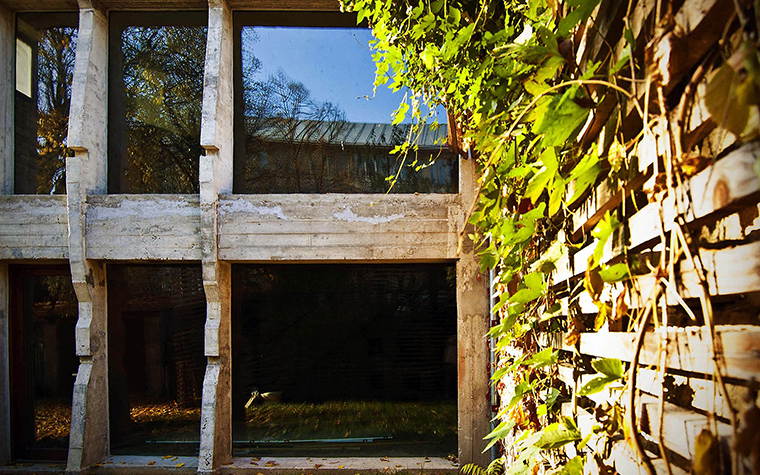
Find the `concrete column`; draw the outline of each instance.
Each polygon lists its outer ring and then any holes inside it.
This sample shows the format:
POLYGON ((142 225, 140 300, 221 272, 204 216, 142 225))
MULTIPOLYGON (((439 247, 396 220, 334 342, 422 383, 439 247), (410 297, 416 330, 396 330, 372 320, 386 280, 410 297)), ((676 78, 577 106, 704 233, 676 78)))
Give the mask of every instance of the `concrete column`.
POLYGON ((218 240, 217 211, 220 193, 232 193, 233 113, 232 77, 233 63, 233 32, 231 11, 225 0, 209 0, 209 14, 201 129, 201 144, 207 153, 200 157, 200 200, 203 279, 207 302, 207 318, 205 326, 205 354, 208 359, 203 388, 199 461, 198 473, 213 473, 232 456, 231 367, 231 266, 218 260, 218 240))
MULTIPOLYGON (((483 439, 490 431, 490 383, 487 370, 490 360, 486 335, 489 329, 489 317, 490 309, 488 297, 489 273, 481 273, 479 269, 479 259, 474 248, 474 243, 466 237, 456 265, 457 277, 457 302, 458 316, 457 320, 458 384, 458 439, 460 464, 475 463, 485 467, 490 461, 490 455, 481 453, 487 444, 483 439)), ((460 191, 463 205, 467 210, 474 197, 476 178, 475 159, 460 161, 460 191)))
POLYGON ((0 262, 0 465, 4 464, 10 461, 12 457, 11 446, 10 409, 9 374, 10 370, 9 365, 9 290, 9 277, 8 264, 0 262))
POLYGON ((90 0, 80 0, 79 32, 74 73, 68 140, 70 148, 74 149, 76 155, 68 159, 66 166, 70 265, 73 285, 79 302, 79 318, 76 325, 76 351, 81 360, 73 391, 71 430, 67 472, 80 473, 107 456, 109 448, 107 337, 106 278, 104 264, 86 260, 85 223, 87 195, 106 193, 107 89, 107 18, 90 0))
POLYGON ((0 5, 0 58, 4 58, 0 63, 0 137, 4 137, 0 142, 0 194, 13 194, 14 136, 14 105, 15 83, 15 61, 11 61, 15 56, 15 25, 13 12, 0 5))

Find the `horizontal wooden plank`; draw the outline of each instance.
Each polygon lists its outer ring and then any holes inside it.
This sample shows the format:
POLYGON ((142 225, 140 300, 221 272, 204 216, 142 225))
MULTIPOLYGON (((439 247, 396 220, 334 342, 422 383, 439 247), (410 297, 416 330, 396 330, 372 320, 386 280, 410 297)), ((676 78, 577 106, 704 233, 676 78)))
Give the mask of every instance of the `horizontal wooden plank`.
MULTIPOLYGON (((752 142, 744 145, 687 181, 678 193, 686 223, 701 223, 713 217, 717 220, 735 211, 744 209, 760 200, 760 182, 753 168, 756 157, 760 155, 760 142, 752 142)), ((628 219, 626 226, 628 234, 627 244, 623 240, 623 234, 618 233, 606 244, 602 261, 607 262, 616 258, 627 245, 628 249, 638 250, 643 247, 659 241, 661 232, 670 233, 678 210, 674 197, 668 197, 661 203, 653 202, 644 207, 628 219), (662 219, 660 215, 660 207, 663 211, 662 219)), ((564 257, 558 263, 553 277, 555 284, 579 276, 586 271, 588 258, 593 252, 596 245, 593 242, 573 255, 564 257)), ((754 226, 754 221, 744 223, 745 229, 754 226)))
MULTIPOLYGON (((760 326, 736 325, 734 326, 718 326, 715 331, 721 337, 727 369, 723 375, 748 380, 760 374, 760 326)), ((669 340, 667 367, 687 371, 712 375, 714 369, 712 358, 713 353, 706 327, 671 328, 666 332, 669 340)), ((585 333, 581 335, 580 348, 581 353, 593 356, 618 358, 624 361, 631 361, 634 351, 635 333, 608 333, 585 333)), ((648 332, 645 337, 640 358, 641 364, 655 365, 659 363, 658 349, 660 333, 648 332)))
MULTIPOLYGON (((713 423, 705 415, 684 409, 666 402, 664 406, 664 419, 662 423, 664 444, 666 448, 688 460, 693 460, 695 453, 695 441, 700 432, 706 427, 714 431, 716 426, 718 435, 722 439, 730 438, 732 434, 730 425, 722 422, 713 423)), ((649 429, 648 433, 652 439, 657 440, 660 425, 659 416, 659 405, 657 399, 643 394, 641 400, 642 411, 646 411, 649 424, 649 429)))
MULTIPOLYGON (((695 377, 688 377, 676 374, 669 374, 668 378, 673 378, 673 387, 671 391, 675 390, 677 395, 679 390, 684 396, 683 405, 690 404, 693 408, 703 411, 713 413, 726 419, 731 417, 730 411, 719 389, 712 380, 695 377)), ((654 370, 639 367, 636 387, 654 397, 659 397, 662 392, 662 375, 654 370)), ((744 399, 748 390, 744 387, 727 384, 727 388, 734 408, 740 408, 746 405, 744 399)))

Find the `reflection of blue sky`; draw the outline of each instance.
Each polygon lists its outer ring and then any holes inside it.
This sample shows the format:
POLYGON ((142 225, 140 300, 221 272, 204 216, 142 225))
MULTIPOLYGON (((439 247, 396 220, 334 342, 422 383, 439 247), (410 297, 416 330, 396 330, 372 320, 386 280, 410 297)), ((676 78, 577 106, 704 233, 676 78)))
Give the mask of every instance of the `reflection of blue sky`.
MULTIPOLYGON (((392 114, 404 96, 403 90, 393 94, 386 86, 380 86, 373 98, 373 85, 375 69, 368 42, 372 39, 370 30, 361 28, 248 27, 242 33, 243 51, 251 54, 261 61, 260 79, 281 70, 289 77, 302 83, 310 91, 312 99, 321 102, 331 102, 339 106, 346 114, 347 120, 354 122, 387 123, 392 120, 392 114), (247 30, 249 28, 254 28, 256 33, 247 30)), ((439 112, 438 122, 445 123, 445 113, 439 112)))

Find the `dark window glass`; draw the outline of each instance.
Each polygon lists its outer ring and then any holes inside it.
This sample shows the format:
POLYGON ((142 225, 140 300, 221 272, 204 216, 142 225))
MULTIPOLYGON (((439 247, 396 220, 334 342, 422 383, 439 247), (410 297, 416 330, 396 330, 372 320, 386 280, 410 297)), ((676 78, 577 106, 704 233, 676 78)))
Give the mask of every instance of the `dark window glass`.
POLYGON ((72 392, 78 365, 74 340, 78 305, 67 267, 38 267, 25 266, 11 268, 11 320, 10 324, 12 426, 14 453, 15 457, 25 459, 65 459, 68 446, 71 415, 72 392))
POLYGON ((71 155, 66 143, 77 37, 77 14, 64 13, 52 14, 21 14, 17 16, 16 57, 16 83, 14 121, 14 191, 20 194, 44 194, 65 193, 65 158, 71 155))
POLYGON ((415 456, 446 456, 457 451, 455 272, 452 265, 310 265, 238 265, 233 268, 232 350, 233 354, 233 425, 234 451, 241 456, 268 454, 315 455, 332 456, 349 453, 362 456, 406 455, 415 456))
POLYGON ((404 93, 391 94, 384 86, 373 95, 374 69, 369 43, 372 39, 369 29, 355 27, 355 17, 343 14, 316 13, 298 14, 257 13, 236 15, 236 99, 234 192, 239 193, 360 193, 389 191, 391 175, 398 178, 391 192, 456 192, 457 162, 445 147, 446 136, 445 113, 438 113, 441 127, 425 126, 415 132, 409 123, 392 124, 392 113, 397 107, 404 93), (389 153, 411 134, 418 135, 418 149, 404 157, 389 153))
POLYGON ((108 265, 109 410, 110 414, 111 454, 160 454, 191 455, 197 453, 199 445, 201 394, 206 362, 203 336, 206 313, 206 306, 200 266, 108 265))
POLYGON ((199 188, 199 156, 204 153, 200 143, 200 129, 206 36, 206 13, 112 13, 110 22, 109 91, 109 193, 197 193, 199 188))

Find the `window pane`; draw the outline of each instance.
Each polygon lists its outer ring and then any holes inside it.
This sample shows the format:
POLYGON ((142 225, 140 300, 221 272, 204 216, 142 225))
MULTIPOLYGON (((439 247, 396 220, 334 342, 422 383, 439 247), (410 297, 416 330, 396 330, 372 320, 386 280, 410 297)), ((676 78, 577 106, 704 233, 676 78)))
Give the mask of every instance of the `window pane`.
POLYGON ((457 451, 455 275, 452 265, 238 265, 233 268, 233 313, 232 318, 234 451, 239 455, 281 454, 334 456, 349 452, 359 456, 409 455, 414 456, 446 456, 457 451))
POLYGON ((109 193, 197 193, 199 188, 198 165, 200 155, 204 153, 200 143, 200 128, 206 36, 206 15, 202 13, 144 14, 112 14, 109 108, 109 193))
MULTIPOLYGON (((244 25, 238 27, 239 52, 237 101, 235 193, 359 193, 388 191, 391 182, 386 179, 392 175, 399 176, 392 192, 456 192, 457 162, 444 146, 446 139, 446 113, 438 110, 441 127, 425 126, 419 133, 418 150, 403 158, 389 153, 412 133, 410 123, 392 125, 392 116, 404 93, 392 94, 384 85, 373 94, 374 69, 369 43, 372 39, 369 28, 244 25)), ((312 22, 319 20, 320 15, 312 15, 312 22)))
POLYGON ((20 194, 42 194, 65 193, 65 161, 70 152, 66 145, 71 92, 77 36, 77 14, 36 14, 17 16, 15 119, 14 191, 20 194))
POLYGON ((70 430, 72 391, 79 362, 75 352, 74 336, 78 305, 67 268, 37 268, 29 266, 12 269, 13 283, 11 295, 11 306, 13 313, 11 324, 11 383, 13 414, 14 455, 19 458, 48 459, 65 459, 70 430))
POLYGON ((203 345, 203 335, 206 313, 200 266, 108 265, 109 388, 110 396, 109 402, 111 430, 111 454, 160 454, 189 455, 197 453, 199 445, 201 394, 206 362, 203 345))

